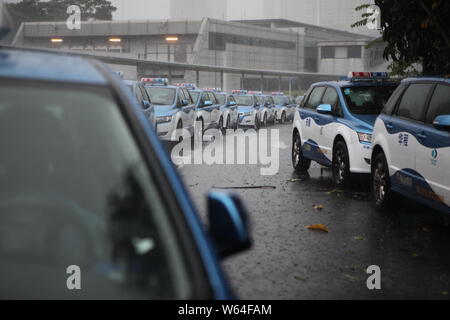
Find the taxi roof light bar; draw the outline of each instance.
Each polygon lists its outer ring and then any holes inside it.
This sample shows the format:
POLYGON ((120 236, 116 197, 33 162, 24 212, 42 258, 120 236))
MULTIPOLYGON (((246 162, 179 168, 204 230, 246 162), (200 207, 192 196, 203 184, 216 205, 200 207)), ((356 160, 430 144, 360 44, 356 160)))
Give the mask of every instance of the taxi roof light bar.
POLYGON ((382 80, 389 79, 389 74, 386 72, 350 72, 348 76, 349 81, 366 80, 382 80))
POLYGON ((222 92, 222 88, 203 88, 203 90, 208 91, 218 92, 222 92))
POLYGON ((168 85, 169 81, 167 78, 142 78, 141 81, 143 83, 153 85, 159 85, 163 86, 168 85))
POLYGON ((232 90, 232 92, 230 93, 235 94, 248 94, 248 91, 246 90, 232 90))
POLYGON ((285 95, 284 92, 272 92, 272 95, 275 96, 284 96, 285 95))
POLYGON ((257 95, 261 95, 264 94, 260 91, 249 91, 248 94, 257 95))
POLYGON ((196 88, 196 84, 192 83, 175 83, 174 85, 178 87, 182 87, 183 88, 195 90, 196 88))

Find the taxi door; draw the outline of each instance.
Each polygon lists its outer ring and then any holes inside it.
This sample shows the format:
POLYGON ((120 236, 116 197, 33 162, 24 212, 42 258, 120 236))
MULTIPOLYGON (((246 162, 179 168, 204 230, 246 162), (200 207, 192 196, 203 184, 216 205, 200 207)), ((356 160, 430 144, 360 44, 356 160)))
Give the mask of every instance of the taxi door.
MULTIPOLYGON (((211 123, 218 126, 220 120, 221 114, 220 108, 220 104, 214 92, 208 92, 208 97, 209 95, 210 100, 213 104, 212 108, 211 109, 211 123)), ((227 121, 225 120, 224 120, 222 121, 227 121)))
POLYGON ((436 117, 442 115, 450 115, 450 86, 443 84, 437 84, 432 95, 426 115, 425 123, 417 128, 417 133, 419 136, 419 143, 416 148, 416 171, 424 178, 420 187, 425 188, 420 190, 427 199, 438 203, 438 205, 445 201, 446 206, 450 206, 450 132, 438 129, 433 126, 433 122, 436 117), (426 189, 428 184, 431 190, 426 189))
POLYGON ((415 184, 421 180, 417 174, 416 167, 416 150, 421 142, 422 137, 423 117, 426 106, 426 103, 432 84, 426 84, 418 83, 409 85, 400 100, 394 113, 394 116, 386 120, 384 124, 388 133, 387 140, 389 147, 388 161, 390 170, 392 186, 399 191, 412 195, 416 194, 415 184))
POLYGON ((178 99, 177 104, 180 106, 181 110, 181 117, 185 128, 194 130, 193 129, 193 128, 195 120, 195 108, 192 100, 190 95, 185 88, 180 88, 178 91, 178 99))
POLYGON ((322 159, 321 153, 319 151, 319 146, 317 141, 319 130, 317 123, 319 119, 319 115, 316 110, 317 106, 319 106, 323 95, 325 91, 325 87, 314 87, 311 92, 307 100, 303 106, 299 111, 301 122, 300 128, 301 130, 300 134, 301 136, 303 151, 304 155, 308 158, 316 161, 322 159))
MULTIPOLYGON (((336 115, 332 114, 322 114, 318 113, 318 117, 317 126, 318 126, 317 141, 323 154, 330 160, 332 160, 333 147, 334 139, 336 135, 336 126, 331 124, 336 123, 336 115)), ((335 88, 331 87, 327 87, 323 96, 321 104, 327 104, 331 105, 334 111, 338 107, 338 103, 339 97, 337 92, 335 88)))

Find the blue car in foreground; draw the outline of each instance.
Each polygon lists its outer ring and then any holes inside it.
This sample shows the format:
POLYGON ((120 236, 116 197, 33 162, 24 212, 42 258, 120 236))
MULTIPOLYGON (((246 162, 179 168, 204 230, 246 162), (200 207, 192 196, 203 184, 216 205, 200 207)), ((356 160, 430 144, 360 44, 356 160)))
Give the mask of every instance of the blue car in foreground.
POLYGON ((234 298, 218 260, 251 246, 245 209, 235 195, 213 192, 208 195, 209 231, 205 232, 185 188, 152 127, 144 116, 141 107, 119 78, 102 64, 76 56, 39 51, 0 47, 0 238, 0 298, 5 299, 228 299, 234 298))

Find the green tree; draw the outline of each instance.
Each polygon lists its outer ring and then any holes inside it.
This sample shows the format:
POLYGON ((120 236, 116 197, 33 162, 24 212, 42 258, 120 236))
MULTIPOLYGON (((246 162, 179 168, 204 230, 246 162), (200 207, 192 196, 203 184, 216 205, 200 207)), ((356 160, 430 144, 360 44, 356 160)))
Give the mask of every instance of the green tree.
POLYGON ((64 21, 68 18, 67 8, 72 5, 78 5, 81 10, 81 19, 85 21, 90 19, 99 20, 112 20, 112 13, 118 9, 107 0, 52 0, 43 2, 38 0, 22 0, 21 2, 7 4, 8 8, 14 19, 17 23, 26 22, 53 21, 64 21))
MULTIPOLYGON (((423 69, 423 74, 428 75, 439 75, 450 74, 450 24, 446 21, 450 15, 450 0, 374 0, 374 4, 378 6, 381 12, 380 17, 382 36, 387 45, 384 51, 384 58, 393 60, 392 70, 401 73, 401 70, 411 70, 413 64, 420 63, 423 69)), ((364 13, 361 20, 351 26, 360 26, 365 25, 375 18, 370 14, 364 13)), ((369 7, 371 5, 365 5, 355 8, 359 11, 369 7)))

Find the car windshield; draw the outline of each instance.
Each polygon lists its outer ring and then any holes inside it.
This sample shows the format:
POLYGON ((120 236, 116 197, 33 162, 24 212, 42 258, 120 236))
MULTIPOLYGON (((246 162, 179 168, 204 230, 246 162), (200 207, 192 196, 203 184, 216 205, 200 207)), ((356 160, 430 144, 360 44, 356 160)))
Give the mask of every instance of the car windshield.
POLYGON ((172 88, 168 88, 154 87, 146 86, 145 88, 153 104, 157 105, 168 106, 173 105, 175 102, 176 93, 176 89, 172 88))
POLYGON ((288 97, 282 96, 274 96, 274 101, 276 105, 283 105, 289 101, 288 97))
POLYGON ((234 97, 236 101, 237 105, 242 106, 253 106, 253 98, 250 96, 234 96, 234 97))
POLYGON ((200 92, 193 91, 189 91, 193 101, 195 102, 193 103, 197 103, 198 98, 200 94, 200 92))
POLYGON ((359 86, 347 87, 341 88, 346 101, 346 103, 350 112, 356 114, 364 114, 375 115, 380 114, 384 106, 389 99, 391 95, 396 88, 396 86, 389 85, 391 86, 359 86))
POLYGON ((216 94, 217 99, 219 104, 224 105, 226 104, 226 95, 224 94, 216 94))
POLYGON ((146 165, 135 141, 110 91, 105 87, 9 82, 0 82, 0 234, 0 283, 0 298, 115 299, 174 299, 191 297, 191 286, 176 234, 169 221, 168 210, 164 204, 154 177, 146 165), (82 290, 74 296, 74 291, 68 290, 68 270, 80 269, 82 290))

